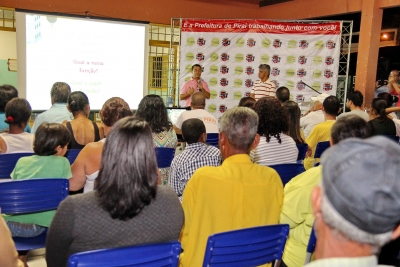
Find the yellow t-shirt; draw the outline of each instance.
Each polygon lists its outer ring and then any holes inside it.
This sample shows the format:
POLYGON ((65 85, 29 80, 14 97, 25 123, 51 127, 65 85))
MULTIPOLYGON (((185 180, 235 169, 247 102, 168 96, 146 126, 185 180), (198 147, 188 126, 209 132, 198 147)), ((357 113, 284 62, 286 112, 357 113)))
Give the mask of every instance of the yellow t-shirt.
POLYGON ((314 127, 306 140, 306 142, 311 149, 312 149, 312 153, 310 157, 307 157, 304 161, 304 166, 306 170, 307 170, 312 167, 313 167, 314 157, 315 150, 318 143, 321 142, 325 141, 329 141, 331 136, 331 129, 333 125, 336 121, 334 120, 330 120, 323 122, 314 126, 314 127))
POLYGON ((289 224, 290 228, 289 236, 286 243, 283 256, 283 260, 287 266, 294 267, 299 267, 304 265, 306 256, 306 250, 314 220, 311 204, 311 195, 313 188, 320 183, 322 176, 322 167, 320 166, 312 168, 293 178, 290 182, 285 185, 284 192, 284 201, 280 218, 280 224, 289 224))
POLYGON ((225 159, 221 166, 215 167, 202 167, 195 172, 189 181, 184 191, 182 205, 185 216, 184 226, 181 233, 181 243, 184 251, 181 255, 180 266, 202 266, 207 240, 211 234, 238 229, 279 223, 279 217, 283 199, 283 187, 279 175, 271 168, 252 163, 249 156, 245 154, 238 154, 225 159))

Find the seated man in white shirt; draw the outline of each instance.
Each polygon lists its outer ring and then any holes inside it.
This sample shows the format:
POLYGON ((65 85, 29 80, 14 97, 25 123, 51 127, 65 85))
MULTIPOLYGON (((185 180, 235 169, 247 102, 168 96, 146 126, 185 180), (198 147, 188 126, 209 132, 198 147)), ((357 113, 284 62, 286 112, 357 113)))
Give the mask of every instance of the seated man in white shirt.
POLYGON ((315 102, 314 103, 313 107, 300 118, 300 125, 303 130, 305 138, 307 138, 314 126, 320 123, 325 121, 324 112, 323 114, 322 108, 322 104, 326 98, 331 95, 329 95, 324 93, 322 94, 321 94, 316 97, 311 97, 311 100, 315 102))
POLYGON ((205 110, 205 96, 201 92, 197 92, 192 94, 191 101, 191 111, 184 111, 178 118, 174 126, 173 125, 174 129, 177 134, 182 134, 182 123, 188 119, 195 118, 199 119, 203 121, 205 125, 207 133, 219 133, 218 124, 218 120, 210 113, 205 110))

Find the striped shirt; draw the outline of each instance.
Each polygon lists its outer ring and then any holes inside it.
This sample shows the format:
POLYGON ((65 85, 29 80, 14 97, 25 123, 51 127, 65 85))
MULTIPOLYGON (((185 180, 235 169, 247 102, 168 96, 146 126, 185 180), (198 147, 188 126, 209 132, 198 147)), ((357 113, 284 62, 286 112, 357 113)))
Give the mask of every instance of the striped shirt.
POLYGON ((275 97, 276 95, 276 87, 275 83, 268 79, 264 82, 263 82, 260 80, 255 81, 254 85, 251 91, 251 93, 255 95, 255 99, 258 100, 263 97, 267 96, 271 96, 275 97))
POLYGON ((383 265, 378 265, 376 256, 366 256, 364 257, 333 258, 328 258, 316 260, 312 262, 305 265, 305 266, 310 267, 366 267, 385 266, 383 265))
POLYGON ((250 156, 253 162, 257 163, 261 165, 268 166, 277 164, 292 163, 296 163, 298 154, 298 150, 295 142, 290 136, 280 133, 281 143, 279 143, 277 138, 271 137, 269 142, 267 144, 265 135, 260 137, 260 141, 257 147, 250 152, 250 156))

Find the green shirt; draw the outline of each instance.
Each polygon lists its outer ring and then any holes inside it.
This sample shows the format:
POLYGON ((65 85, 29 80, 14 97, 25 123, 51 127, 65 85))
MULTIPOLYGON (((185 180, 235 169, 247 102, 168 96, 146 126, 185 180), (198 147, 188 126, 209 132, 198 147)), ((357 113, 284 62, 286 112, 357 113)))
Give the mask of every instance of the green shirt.
MULTIPOLYGON (((37 178, 66 178, 68 179, 72 177, 71 169, 69 161, 65 157, 57 156, 42 156, 34 155, 32 156, 22 157, 17 163, 11 175, 12 180, 19 180, 37 178)), ((35 224, 46 227, 49 227, 56 211, 50 211, 21 215, 6 216, 4 220, 24 223, 35 224)))

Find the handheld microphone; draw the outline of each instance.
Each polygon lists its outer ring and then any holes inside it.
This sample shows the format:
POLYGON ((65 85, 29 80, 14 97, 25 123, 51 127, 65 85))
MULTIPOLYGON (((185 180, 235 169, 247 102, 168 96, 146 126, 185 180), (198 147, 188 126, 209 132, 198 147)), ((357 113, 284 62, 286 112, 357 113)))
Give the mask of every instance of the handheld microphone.
MULTIPOLYGON (((201 79, 199 78, 198 80, 198 84, 201 85, 201 79)), ((201 92, 202 92, 202 89, 201 88, 197 89, 201 92)))

